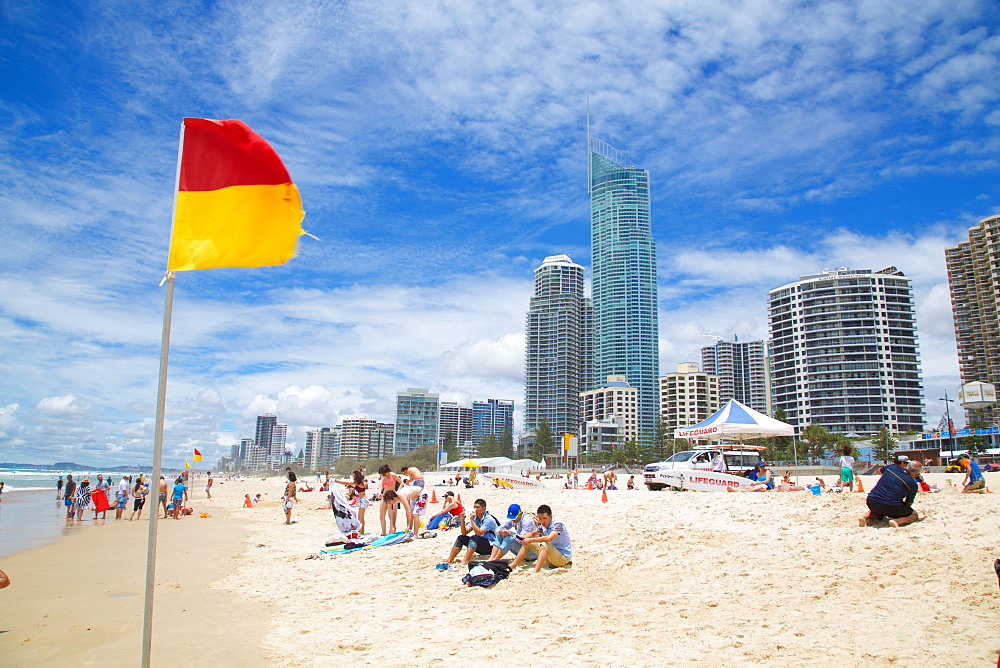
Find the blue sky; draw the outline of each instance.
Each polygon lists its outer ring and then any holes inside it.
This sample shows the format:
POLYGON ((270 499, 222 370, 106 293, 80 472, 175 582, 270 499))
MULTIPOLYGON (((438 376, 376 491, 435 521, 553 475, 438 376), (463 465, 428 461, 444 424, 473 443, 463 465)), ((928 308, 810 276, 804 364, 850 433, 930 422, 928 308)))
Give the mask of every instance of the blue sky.
POLYGON ((10 2, 0 6, 0 225, 0 460, 113 464, 150 459, 166 258, 180 118, 241 118, 275 146, 302 192, 308 230, 323 241, 303 240, 298 257, 283 267, 182 273, 177 277, 164 460, 176 465, 197 446, 212 463, 267 410, 289 425, 289 441, 301 447, 305 429, 334 424, 347 415, 392 419, 395 391, 421 385, 459 402, 497 396, 522 402, 523 324, 535 268, 545 255, 565 253, 589 267, 584 102, 589 91, 593 133, 651 172, 653 230, 659 253, 661 372, 698 358, 706 334, 766 338, 766 292, 801 275, 839 266, 876 269, 895 264, 914 280, 929 423, 937 423, 944 389, 955 393, 959 384, 943 252, 982 218, 1000 212, 1000 8, 988 0, 886 2, 466 2, 10 2))

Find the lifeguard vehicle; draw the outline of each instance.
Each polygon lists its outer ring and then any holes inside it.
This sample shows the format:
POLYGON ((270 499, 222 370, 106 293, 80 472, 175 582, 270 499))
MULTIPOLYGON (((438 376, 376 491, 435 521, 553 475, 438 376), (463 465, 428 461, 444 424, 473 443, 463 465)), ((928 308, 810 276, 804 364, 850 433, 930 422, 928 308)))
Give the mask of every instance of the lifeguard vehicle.
POLYGON ((741 444, 742 439, 777 436, 794 437, 794 429, 791 425, 774 419, 745 406, 735 399, 731 399, 709 418, 691 427, 674 429, 674 439, 734 441, 738 443, 700 446, 674 454, 667 461, 648 464, 643 471, 644 482, 649 490, 660 490, 666 488, 679 490, 720 491, 749 486, 751 482, 748 478, 733 474, 752 468, 762 458, 763 447, 741 444), (724 454, 725 472, 712 471, 711 461, 720 451, 724 454))
POLYGON ((647 464, 643 472, 644 483, 649 490, 656 491, 668 488, 676 490, 725 491, 730 487, 737 489, 751 485, 751 480, 740 475, 748 469, 752 469, 761 458, 765 448, 740 444, 728 445, 694 446, 694 449, 677 452, 665 461, 647 464), (721 451, 725 464, 725 472, 713 472, 711 462, 721 451))

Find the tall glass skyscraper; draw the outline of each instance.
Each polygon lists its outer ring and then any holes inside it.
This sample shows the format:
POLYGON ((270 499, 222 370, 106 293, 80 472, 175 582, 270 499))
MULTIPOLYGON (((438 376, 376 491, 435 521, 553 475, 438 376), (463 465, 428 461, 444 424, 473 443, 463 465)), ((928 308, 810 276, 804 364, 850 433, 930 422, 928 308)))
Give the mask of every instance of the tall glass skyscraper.
POLYGON ((638 390, 638 424, 640 439, 651 438, 658 413, 658 310, 655 244, 651 233, 648 171, 638 168, 616 149, 588 136, 589 174, 593 273, 592 288, 594 315, 594 378, 602 380, 612 375, 625 375, 627 383, 638 390))
POLYGON ((584 294, 584 268, 566 255, 547 256, 534 273, 534 290, 525 324, 525 429, 532 432, 545 420, 558 439, 564 433, 578 434, 580 421, 580 392, 589 389, 593 382, 592 363, 592 331, 593 311, 591 301, 584 294))

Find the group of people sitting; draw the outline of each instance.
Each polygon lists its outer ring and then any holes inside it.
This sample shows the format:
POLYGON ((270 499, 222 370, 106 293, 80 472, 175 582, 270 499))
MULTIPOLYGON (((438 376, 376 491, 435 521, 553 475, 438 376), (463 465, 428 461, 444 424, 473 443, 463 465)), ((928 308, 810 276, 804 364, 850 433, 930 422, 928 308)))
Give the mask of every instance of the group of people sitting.
POLYGON ((762 460, 757 462, 756 466, 752 469, 745 471, 743 475, 752 481, 749 486, 739 488, 727 487, 727 492, 757 492, 776 491, 780 492, 797 491, 805 491, 805 487, 794 482, 791 478, 790 473, 786 471, 780 481, 776 483, 774 474, 767 466, 766 462, 762 460))
POLYGON ((509 554, 514 557, 510 564, 512 569, 527 561, 535 561, 535 573, 547 564, 551 567, 571 566, 572 552, 570 534, 564 523, 553 517, 551 508, 547 505, 540 505, 534 514, 524 512, 518 504, 510 504, 506 514, 506 520, 502 523, 487 511, 486 500, 476 499, 471 516, 447 496, 442 509, 448 509, 432 518, 431 523, 438 519, 458 515, 460 535, 456 537, 446 561, 436 566, 440 570, 447 570, 464 549, 460 564, 466 567, 477 555, 492 560, 498 560, 509 554))

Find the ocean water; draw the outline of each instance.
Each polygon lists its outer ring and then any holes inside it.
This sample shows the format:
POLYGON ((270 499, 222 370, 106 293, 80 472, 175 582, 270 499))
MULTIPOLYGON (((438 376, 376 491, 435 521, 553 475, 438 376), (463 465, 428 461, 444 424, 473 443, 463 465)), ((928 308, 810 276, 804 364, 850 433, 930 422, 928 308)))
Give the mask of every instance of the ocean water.
MULTIPOLYGON (((93 512, 85 512, 82 521, 67 522, 65 518, 66 510, 61 498, 57 498, 56 486, 59 476, 70 472, 77 481, 87 477, 94 484, 98 471, 69 471, 65 473, 43 471, 7 469, 0 468, 0 482, 4 483, 3 493, 0 497, 0 559, 16 552, 50 543, 94 524, 93 512)), ((111 477, 113 487, 117 486, 122 474, 118 472, 111 477)), ((126 513, 131 515, 131 502, 126 513)), ((113 510, 108 515, 113 519, 113 510)), ((96 522, 113 521, 109 519, 96 522)))

